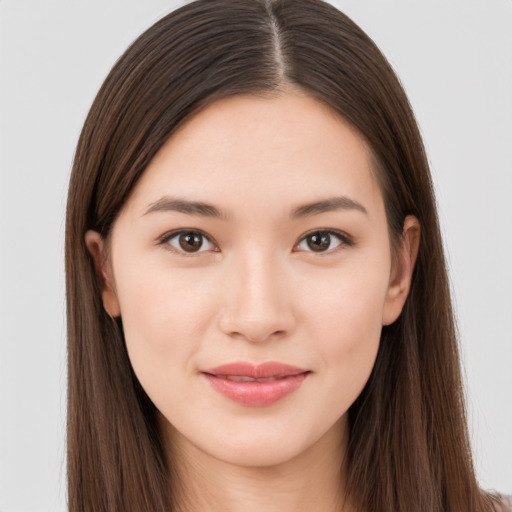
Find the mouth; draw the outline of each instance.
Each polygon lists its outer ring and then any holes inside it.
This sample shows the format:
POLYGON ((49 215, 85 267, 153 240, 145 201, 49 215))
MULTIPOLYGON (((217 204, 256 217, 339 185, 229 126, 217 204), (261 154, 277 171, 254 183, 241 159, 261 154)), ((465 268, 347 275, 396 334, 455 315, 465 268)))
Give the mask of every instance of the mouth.
POLYGON ((221 375, 217 375, 213 374, 214 377, 226 379, 231 381, 240 382, 269 382, 285 378, 288 376, 277 377, 261 378, 254 378, 246 376, 241 376, 221 375))
POLYGON ((249 363, 238 362, 205 370, 201 372, 213 389, 234 402, 249 407, 263 407, 272 405, 289 395, 298 389, 311 371, 282 363, 270 362, 255 366, 249 363))

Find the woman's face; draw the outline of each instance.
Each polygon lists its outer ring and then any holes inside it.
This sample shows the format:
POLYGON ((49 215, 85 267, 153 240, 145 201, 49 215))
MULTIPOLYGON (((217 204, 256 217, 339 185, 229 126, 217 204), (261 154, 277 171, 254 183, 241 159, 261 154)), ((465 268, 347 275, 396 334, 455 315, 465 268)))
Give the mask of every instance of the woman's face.
MULTIPOLYGON (((242 95, 215 102, 187 122, 165 144, 147 168, 114 225, 102 298, 109 313, 121 316, 130 360, 140 383, 161 414, 165 430, 179 448, 194 447, 211 456, 234 464, 263 466, 287 461, 328 439, 339 443, 347 433, 347 411, 367 382, 376 357, 382 325, 393 322, 399 314, 407 293, 408 270, 393 264, 382 195, 372 173, 369 153, 360 135, 324 105, 304 95, 287 93, 272 99, 242 95)), ((86 242, 98 259, 104 249, 98 234, 89 231, 86 242)))

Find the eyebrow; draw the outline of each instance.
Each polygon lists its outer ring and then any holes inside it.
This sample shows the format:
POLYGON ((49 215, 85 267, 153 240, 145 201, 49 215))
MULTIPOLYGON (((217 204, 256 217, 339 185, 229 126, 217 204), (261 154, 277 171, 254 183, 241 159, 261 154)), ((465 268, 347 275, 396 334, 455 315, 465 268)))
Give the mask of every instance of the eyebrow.
MULTIPOLYGON (((160 199, 150 204, 144 215, 156 212, 176 212, 193 215, 224 219, 229 221, 229 215, 210 204, 202 202, 164 196, 160 199)), ((343 210, 354 210, 362 213, 367 214, 366 208, 360 203, 345 196, 339 196, 317 201, 299 206, 292 211, 291 218, 301 218, 332 211, 343 210)))
POLYGON ((331 211, 342 210, 355 210, 365 214, 367 214, 366 208, 360 203, 345 196, 340 196, 338 197, 334 197, 299 206, 292 213, 292 217, 295 218, 305 217, 331 211))
POLYGON ((229 216, 214 206, 203 202, 191 201, 185 199, 175 198, 165 196, 160 199, 150 204, 144 215, 155 212, 166 212, 171 211, 193 215, 219 218, 227 220, 229 216))

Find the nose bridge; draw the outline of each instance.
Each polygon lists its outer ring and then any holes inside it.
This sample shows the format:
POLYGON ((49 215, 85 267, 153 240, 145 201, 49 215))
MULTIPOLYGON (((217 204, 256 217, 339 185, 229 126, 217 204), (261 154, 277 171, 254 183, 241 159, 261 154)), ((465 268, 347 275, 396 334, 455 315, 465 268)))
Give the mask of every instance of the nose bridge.
POLYGON ((243 337, 251 341, 263 341, 273 335, 289 333, 292 328, 294 322, 291 299, 284 266, 275 250, 256 244, 248 244, 246 248, 233 257, 227 273, 228 284, 224 308, 221 320, 221 328, 227 335, 243 337))

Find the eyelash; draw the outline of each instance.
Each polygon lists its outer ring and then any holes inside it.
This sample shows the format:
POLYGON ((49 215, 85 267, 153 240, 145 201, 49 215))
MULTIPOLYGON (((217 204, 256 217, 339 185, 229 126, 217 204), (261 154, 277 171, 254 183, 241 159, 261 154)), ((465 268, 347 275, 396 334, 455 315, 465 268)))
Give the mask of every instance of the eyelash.
MULTIPOLYGON (((157 240, 158 245, 166 246, 165 248, 182 256, 189 257, 196 257, 207 251, 188 252, 172 246, 168 243, 173 239, 184 234, 189 234, 198 235, 212 244, 216 245, 214 241, 207 235, 200 230, 194 229, 179 229, 165 234, 157 240)), ((308 251, 303 251, 322 256, 329 255, 340 250, 340 247, 350 247, 354 245, 353 240, 345 233, 331 229, 316 229, 305 234, 293 248, 297 247, 310 236, 319 234, 333 236, 338 239, 340 243, 333 249, 316 252, 312 250, 308 251)), ((200 245, 200 250, 203 246, 204 242, 200 245)), ((219 250, 215 250, 212 252, 219 252, 219 250)))

